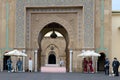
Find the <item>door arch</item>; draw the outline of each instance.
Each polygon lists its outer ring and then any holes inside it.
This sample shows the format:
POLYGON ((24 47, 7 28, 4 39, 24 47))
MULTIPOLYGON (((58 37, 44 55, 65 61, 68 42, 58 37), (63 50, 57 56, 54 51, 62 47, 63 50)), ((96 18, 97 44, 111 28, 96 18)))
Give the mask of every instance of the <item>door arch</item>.
MULTIPOLYGON (((53 22, 46 24, 44 27, 44 29, 43 27, 39 33, 38 38, 38 43, 39 47, 38 52, 39 53, 38 56, 38 61, 39 59, 38 63, 38 67, 41 68, 41 63, 42 59, 41 56, 42 58, 41 54, 42 50, 41 46, 41 42, 45 35, 47 33, 53 30, 53 26, 54 27, 54 31, 56 31, 60 33, 60 35, 61 33, 66 42, 66 46, 65 50, 66 56, 65 54, 66 58, 66 71, 69 71, 69 53, 68 55, 69 51, 68 47, 69 43, 69 39, 70 41, 69 36, 67 30, 65 29, 63 25, 62 25, 57 22, 53 22)), ((48 60, 49 60, 49 59, 48 58, 48 60)))
POLYGON ((48 57, 48 64, 56 64, 56 56, 54 54, 50 54, 48 57))
POLYGON ((100 71, 104 71, 104 67, 105 57, 106 57, 105 53, 100 53, 100 55, 102 56, 98 57, 98 62, 97 66, 98 64, 98 69, 96 70, 100 71))
POLYGON ((8 66, 5 64, 7 64, 7 60, 12 57, 8 56, 4 56, 3 61, 3 70, 8 70, 8 66))

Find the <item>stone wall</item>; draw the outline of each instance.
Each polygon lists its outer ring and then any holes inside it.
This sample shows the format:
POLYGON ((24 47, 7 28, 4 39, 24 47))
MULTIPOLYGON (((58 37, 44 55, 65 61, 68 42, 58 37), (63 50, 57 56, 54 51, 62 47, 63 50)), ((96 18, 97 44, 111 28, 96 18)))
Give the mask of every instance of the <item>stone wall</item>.
MULTIPOLYGON (((70 39, 69 42, 68 51, 71 47, 73 50, 73 60, 74 62, 73 67, 73 71, 77 71, 81 70, 81 62, 82 58, 77 58, 77 61, 76 58, 77 54, 81 53, 81 49, 96 49, 97 52, 104 52, 112 61, 111 54, 112 56, 111 49, 111 0, 48 0, 9 0, 6 2, 7 0, 0 0, 0 19, 0 42, 1 54, 3 55, 5 51, 8 51, 15 48, 20 49, 25 49, 26 47, 30 49, 27 51, 28 57, 32 56, 34 56, 34 49, 38 49, 39 46, 37 42, 38 37, 40 30, 42 30, 46 24, 48 24, 50 20, 56 21, 60 23, 67 31, 69 35, 68 35, 70 39), (37 23, 38 19, 36 18, 34 23, 38 24, 32 24, 31 20, 35 13, 43 13, 41 14, 37 14, 43 17, 43 20, 40 20, 41 23, 37 23), (56 15, 51 14, 51 18, 49 17, 44 17, 49 15, 46 13, 53 13, 56 15), (103 27, 103 33, 101 37, 101 27, 103 27), (8 27, 8 34, 6 37, 6 31, 8 27), (63 13, 65 14, 57 14, 59 13, 63 13), (32 10, 34 11, 28 11, 30 10, 28 9, 32 10), (36 26, 40 26, 38 27, 36 29, 36 26), (69 13, 68 16, 66 13, 69 13), (103 37, 103 40, 100 38, 103 37), (45 13, 44 15, 42 14, 45 13), (105 20, 100 20, 103 19, 105 20)), ((27 64, 28 58, 26 60, 26 66, 27 64)), ((3 58, 1 58, 2 62, 3 58)))
MULTIPOLYGON (((16 36, 16 47, 21 48, 21 47, 25 47, 25 37, 23 36, 25 33, 24 31, 25 27, 24 27, 26 23, 25 24, 26 20, 25 22, 24 17, 27 17, 23 14, 27 11, 24 11, 25 9, 26 8, 38 6, 42 8, 43 7, 48 7, 46 8, 55 7, 64 7, 64 6, 73 8, 78 6, 79 7, 83 7, 84 5, 84 12, 83 12, 85 16, 81 16, 79 15, 83 13, 78 14, 78 26, 75 27, 78 27, 77 31, 78 29, 77 33, 81 33, 82 31, 82 29, 84 29, 85 34, 84 32, 83 34, 84 34, 83 38, 81 34, 78 34, 78 39, 77 41, 84 39, 84 41, 82 42, 84 42, 83 46, 89 48, 91 47, 94 48, 94 41, 93 43, 94 39, 94 0, 83 0, 85 1, 81 0, 80 1, 76 0, 72 0, 58 1, 51 0, 53 1, 45 1, 47 0, 43 1, 37 0, 33 1, 29 0, 27 1, 21 0, 17 0, 16 3, 16 35, 20 35, 18 36, 16 36), (84 23, 82 24, 80 23, 81 19, 84 23), (89 34, 86 33, 87 32, 89 32, 89 34), (79 18, 81 17, 84 19, 79 18), (23 7, 25 6, 25 8, 23 7), (83 28, 81 27, 85 27, 83 28), (73 3, 70 3, 71 2, 73 3), (90 34, 92 35, 89 35, 90 34), (21 37, 23 38, 20 38, 21 37)), ((56 8, 55 10, 49 9, 48 10, 47 12, 51 12, 51 10, 52 10, 53 13, 54 11, 59 9, 56 8)), ((45 8, 44 10, 43 8, 42 12, 46 12, 45 8)), ((75 10, 73 9, 72 8, 70 12, 75 10)), ((73 44, 75 43, 71 41, 70 43, 74 43, 73 44)), ((30 37, 27 34, 28 38, 30 37)), ((34 11, 36 10, 38 11, 36 8, 34 11)), ((63 9, 62 11, 64 11, 63 9)), ((67 29, 69 29, 68 27, 67 29)), ((66 13, 66 10, 65 11, 66 13)))

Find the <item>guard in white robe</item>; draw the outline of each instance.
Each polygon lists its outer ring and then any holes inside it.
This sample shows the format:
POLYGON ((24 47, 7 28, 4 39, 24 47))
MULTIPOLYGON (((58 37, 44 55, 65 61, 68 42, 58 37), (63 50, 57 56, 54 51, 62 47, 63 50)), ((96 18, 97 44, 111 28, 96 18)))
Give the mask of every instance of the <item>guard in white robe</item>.
POLYGON ((32 60, 33 59, 29 58, 29 72, 32 72, 32 60))

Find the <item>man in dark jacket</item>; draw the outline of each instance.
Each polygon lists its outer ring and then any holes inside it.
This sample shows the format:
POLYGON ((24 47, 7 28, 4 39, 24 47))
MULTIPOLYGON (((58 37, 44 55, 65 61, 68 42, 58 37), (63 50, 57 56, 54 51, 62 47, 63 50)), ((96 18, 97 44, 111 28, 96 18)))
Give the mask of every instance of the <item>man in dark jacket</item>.
POLYGON ((12 68, 12 62, 10 57, 7 61, 8 71, 9 72, 11 72, 12 68))
POLYGON ((22 61, 19 59, 21 58, 19 58, 16 64, 18 71, 18 72, 22 71, 22 61))
POLYGON ((109 62, 108 58, 106 58, 104 68, 105 66, 105 74, 108 75, 109 75, 109 66, 110 62, 109 62))
POLYGON ((119 69, 119 62, 116 57, 115 59, 114 57, 114 61, 112 63, 113 71, 115 75, 115 76, 119 76, 118 67, 119 69))

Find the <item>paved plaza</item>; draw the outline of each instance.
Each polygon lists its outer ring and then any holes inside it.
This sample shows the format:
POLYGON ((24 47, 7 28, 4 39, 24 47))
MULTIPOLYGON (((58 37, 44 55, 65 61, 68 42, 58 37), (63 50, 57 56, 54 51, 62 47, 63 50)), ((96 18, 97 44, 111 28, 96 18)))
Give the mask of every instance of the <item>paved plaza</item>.
POLYGON ((112 77, 104 75, 104 73, 99 73, 91 74, 85 73, 87 74, 83 73, 43 73, 39 72, 35 73, 34 72, 30 73, 31 72, 19 73, 13 73, 1 72, 0 75, 0 80, 120 80, 120 77, 112 77))

